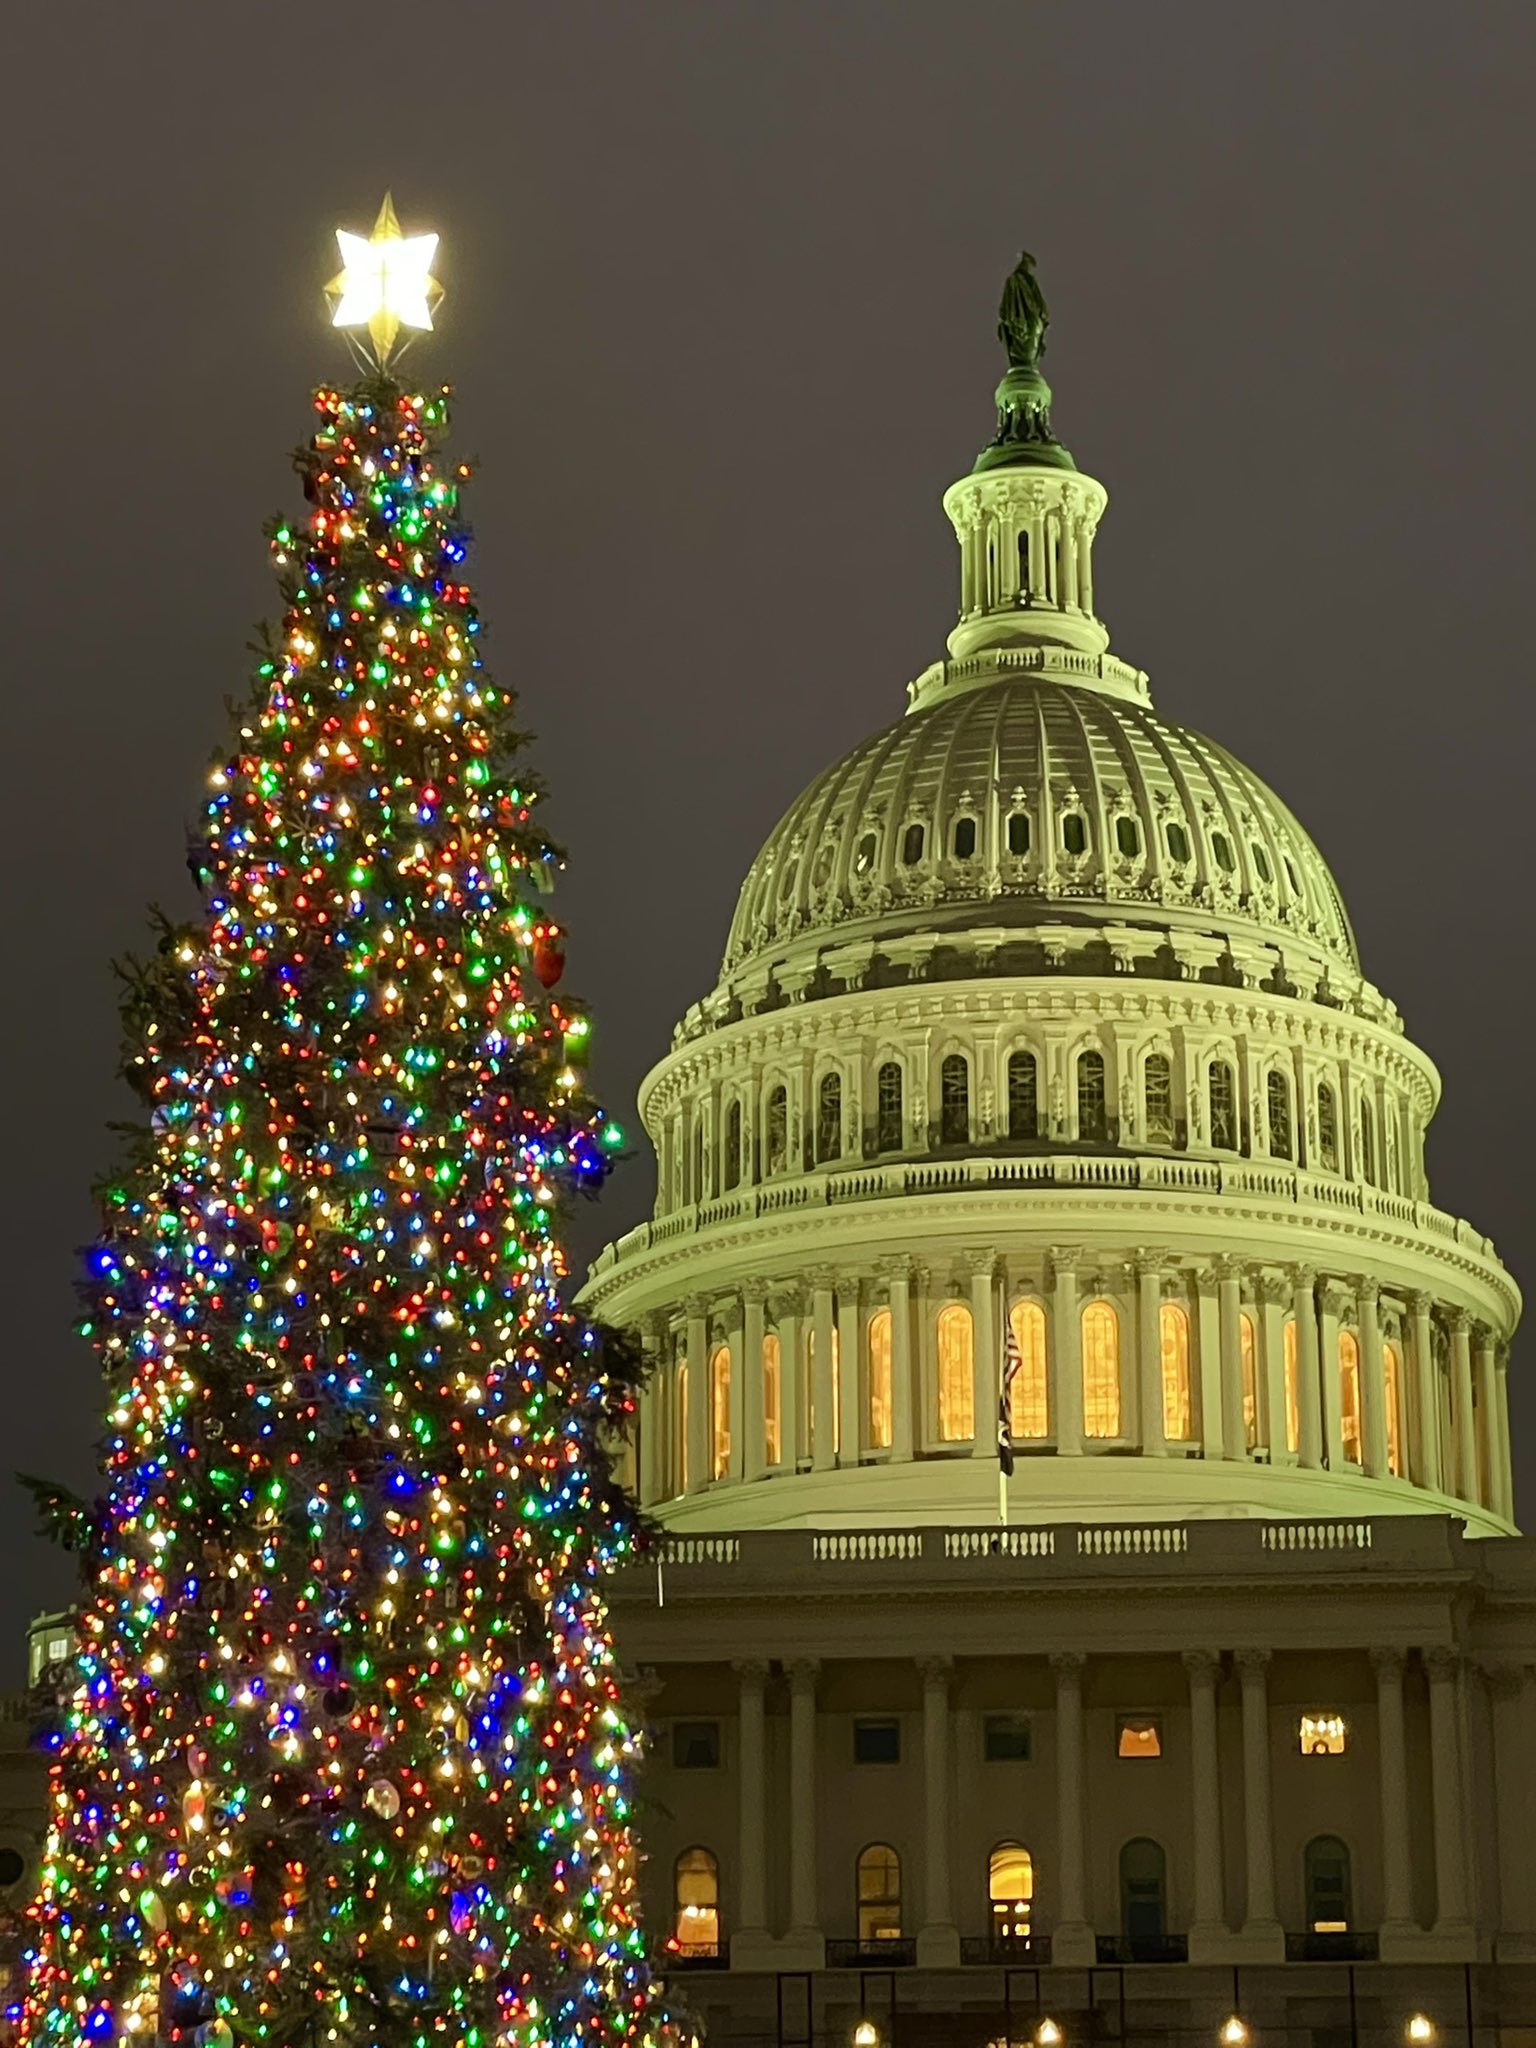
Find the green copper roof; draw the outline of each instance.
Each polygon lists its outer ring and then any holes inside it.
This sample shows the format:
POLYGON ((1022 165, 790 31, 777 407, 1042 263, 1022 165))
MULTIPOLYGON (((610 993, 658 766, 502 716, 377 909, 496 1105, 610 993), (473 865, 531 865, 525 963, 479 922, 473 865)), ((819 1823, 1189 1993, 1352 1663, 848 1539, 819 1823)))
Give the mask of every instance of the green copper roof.
POLYGON ((1007 466, 1027 466, 1072 469, 1076 466, 1069 452, 1055 440, 1050 421, 1051 390, 1038 367, 1050 319, 1047 304, 1034 270, 1034 257, 1024 251, 1005 283, 999 310, 998 334, 1007 352, 1009 367, 995 394, 998 418, 996 434, 973 465, 976 472, 1007 466))

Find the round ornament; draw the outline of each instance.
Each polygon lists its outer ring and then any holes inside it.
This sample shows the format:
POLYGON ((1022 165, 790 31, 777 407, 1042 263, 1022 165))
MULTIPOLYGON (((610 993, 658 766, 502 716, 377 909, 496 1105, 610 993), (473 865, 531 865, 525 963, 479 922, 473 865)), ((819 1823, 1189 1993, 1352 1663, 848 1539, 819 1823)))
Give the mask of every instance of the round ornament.
POLYGON ((397 1787, 388 1778, 378 1778, 370 1784, 365 1795, 365 1802, 374 1813, 387 1820, 393 1820, 400 1812, 401 1798, 397 1787))
POLYGON ((338 1684, 326 1690, 323 1696, 323 1703, 326 1713, 334 1718, 341 1718, 350 1713, 355 1703, 355 1696, 351 1688, 344 1684, 338 1684))

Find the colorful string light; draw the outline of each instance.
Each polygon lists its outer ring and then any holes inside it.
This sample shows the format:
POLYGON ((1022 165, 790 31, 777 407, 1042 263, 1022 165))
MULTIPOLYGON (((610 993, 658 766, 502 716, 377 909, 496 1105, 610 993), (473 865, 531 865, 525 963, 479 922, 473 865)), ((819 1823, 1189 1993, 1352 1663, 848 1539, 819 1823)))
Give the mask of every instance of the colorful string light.
POLYGON ((619 1136, 578 1082, 587 1020, 540 985, 559 980, 560 934, 535 898, 556 854, 532 822, 537 796, 503 692, 480 666, 453 471, 435 465, 448 394, 412 395, 378 377, 317 395, 318 432, 297 459, 311 515, 271 533, 287 609, 191 852, 206 914, 127 972, 125 1068, 152 1115, 136 1159, 106 1195, 106 1232, 90 1257, 88 1324, 110 1386, 101 1498, 80 1517, 86 1572, 78 1664, 50 1740, 52 1817, 19 2030, 32 2044, 267 2043, 273 2048, 615 2048, 656 2042, 661 2021, 636 1916, 631 1781, 637 1746, 618 1691, 600 1581, 636 1535, 601 1436, 633 1410, 634 1368, 563 1305, 556 1221, 567 1190, 600 1182, 619 1136))

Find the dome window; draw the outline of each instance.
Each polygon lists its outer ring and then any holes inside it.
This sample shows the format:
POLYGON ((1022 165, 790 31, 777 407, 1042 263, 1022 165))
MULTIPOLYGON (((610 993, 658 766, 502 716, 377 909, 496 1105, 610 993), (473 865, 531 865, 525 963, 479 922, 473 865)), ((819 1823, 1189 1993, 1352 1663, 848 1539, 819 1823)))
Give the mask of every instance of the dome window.
POLYGON ((854 874, 861 876, 869 874, 874 868, 877 849, 877 839, 875 833, 869 831, 863 835, 858 844, 854 864, 854 874))
POLYGON ((1212 1061, 1209 1072, 1208 1087, 1210 1126, 1210 1141, 1214 1149, 1238 1151, 1238 1125, 1235 1082, 1232 1066, 1224 1060, 1212 1061))
POLYGON ((1231 843, 1223 832, 1218 831, 1212 834, 1212 851, 1218 867, 1226 874, 1235 872, 1235 860, 1231 843))
POLYGON ((1088 845, 1087 819, 1079 812, 1072 811, 1064 814, 1062 821, 1062 843, 1067 855, 1079 857, 1086 853, 1088 845))
POLYGON ((1262 883, 1269 885, 1272 881, 1272 872, 1268 858, 1262 845, 1256 839, 1251 846, 1251 853, 1255 869, 1262 883))
POLYGON ((817 854, 812 871, 812 885, 818 889, 824 889, 832 873, 835 851, 832 843, 828 842, 822 845, 817 854))
POLYGON ((1121 855, 1129 859, 1137 857, 1141 849, 1140 833, 1136 819, 1126 814, 1116 819, 1115 828, 1116 846, 1121 855))
POLYGON ((780 1084, 771 1091, 766 1104, 766 1162, 768 1175, 774 1175, 783 1171, 787 1162, 787 1096, 785 1088, 780 1084))
POLYGON ((925 828, 920 822, 914 822, 905 829, 902 845, 902 858, 904 866, 913 867, 920 863, 923 857, 925 841, 925 828))
POLYGON ((1089 1142, 1105 1142, 1108 1136, 1105 1073, 1103 1053, 1092 1050, 1080 1054, 1077 1063, 1077 1118, 1079 1139, 1089 1142))
POLYGON ((1326 1081, 1319 1084, 1317 1094, 1318 1148, 1321 1165, 1328 1171, 1337 1172, 1339 1162, 1339 1135, 1337 1097, 1332 1085, 1326 1081))
POLYGON ((953 1052, 943 1060, 941 1068, 941 1094, 940 1143, 947 1144, 968 1144, 970 1137, 969 1100, 969 1068, 965 1055, 953 1052))
POLYGON ((1169 856, 1174 862, 1187 863, 1190 856, 1190 849, 1188 835, 1184 825, 1176 821, 1170 821, 1165 828, 1165 839, 1169 856))
POLYGON ((893 1378, 892 1355, 893 1316, 890 1308, 880 1308, 870 1317, 867 1327, 868 1378, 867 1385, 869 1446, 871 1450, 889 1449, 892 1443, 893 1429, 893 1378))
POLYGON ((726 1190, 734 1189, 740 1182, 742 1161, 742 1109, 739 1099, 731 1101, 727 1112, 725 1152, 723 1164, 723 1184, 726 1190))
POLYGON ((1289 1159, 1292 1155, 1292 1136, 1289 1089, 1284 1076, 1277 1071, 1271 1071, 1266 1081, 1266 1103, 1269 1127, 1269 1148, 1274 1156, 1289 1159))
POLYGON ((1163 1436, 1167 1441, 1186 1442, 1193 1436, 1190 1324, 1188 1312, 1180 1302, 1165 1301, 1159 1311, 1159 1334, 1163 1436))
POLYGON ((975 1436, 974 1374, 974 1326, 971 1310, 962 1303, 951 1301, 939 1311, 936 1328, 938 1367, 938 1436, 943 1443, 969 1441, 975 1436))
POLYGON ((1376 1181, 1376 1152, 1374 1119, 1370 1102, 1362 1096, 1361 1100, 1359 1172, 1362 1178, 1373 1186, 1376 1181))
POLYGON ((876 1149, 878 1153, 899 1152, 903 1147, 903 1077, 901 1065, 895 1061, 886 1061, 878 1068, 876 1084, 876 1149))
POLYGON ((1114 1439, 1121 1434, 1120 1335, 1118 1314, 1110 1302, 1101 1298, 1085 1305, 1080 1320, 1082 1367, 1083 1433, 1091 1439, 1114 1439))
POLYGON ((1030 819, 1026 811, 1014 811, 1008 816, 1006 830, 1006 841, 1009 854, 1016 858, 1026 857, 1030 851, 1031 837, 1030 819))
POLYGON ((955 821, 952 844, 954 859, 968 862, 975 854, 977 842, 977 822, 974 817, 962 816, 955 821))
POLYGON ((1007 1072, 1008 1094, 1008 1137, 1013 1140, 1034 1140, 1038 1134, 1038 1097, 1037 1064, 1034 1054, 1020 1050, 1010 1055, 1007 1072))
POLYGON ((1301 884, 1295 864, 1290 858, 1286 857, 1285 866, 1290 885, 1294 893, 1299 896, 1303 894, 1301 884))
POLYGON ((827 1163, 839 1159, 842 1148, 842 1125, 841 1080, 838 1073, 830 1071, 822 1075, 819 1085, 817 1104, 816 1155, 818 1163, 827 1163))
POLYGON ((1170 1145, 1174 1140, 1174 1130, 1171 1063, 1166 1054, 1154 1052, 1147 1056, 1144 1067, 1143 1093, 1144 1111, 1144 1134, 1148 1143, 1170 1145))
POLYGON ((1346 1461, 1358 1467, 1363 1463, 1360 1356, 1358 1340, 1352 1331, 1339 1331, 1337 1343, 1337 1357, 1342 1445, 1346 1461))

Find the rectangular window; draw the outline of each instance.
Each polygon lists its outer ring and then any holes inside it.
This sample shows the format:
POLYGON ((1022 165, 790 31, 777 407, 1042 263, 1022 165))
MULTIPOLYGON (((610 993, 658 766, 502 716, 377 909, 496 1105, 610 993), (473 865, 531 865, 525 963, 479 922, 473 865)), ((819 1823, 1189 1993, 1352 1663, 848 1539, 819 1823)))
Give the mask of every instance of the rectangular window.
POLYGON ((720 1724, 716 1721, 677 1721, 672 1724, 672 1766, 679 1770, 718 1769, 720 1764, 720 1724))
POLYGON ((1343 1716, 1334 1710, 1302 1714, 1299 1724, 1298 1737, 1301 1753, 1308 1756, 1341 1755, 1347 1748, 1347 1725, 1343 1716))
POLYGON ((856 1764, 895 1764, 900 1762, 900 1721, 892 1717, 857 1719, 853 1726, 853 1759, 856 1764))
POLYGON ((1029 1762, 1031 1758, 1031 1726, 1028 1716, 1020 1714, 990 1714, 983 1718, 983 1755, 986 1762, 1029 1762))
POLYGON ((1116 1755, 1124 1759, 1159 1759, 1162 1754, 1160 1715, 1134 1714, 1117 1716, 1116 1755))

